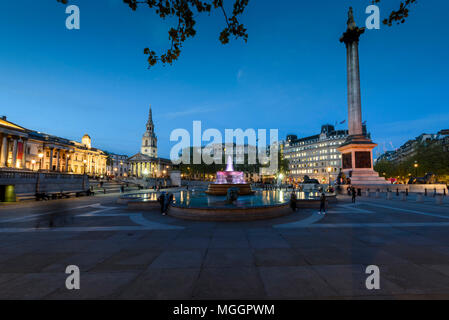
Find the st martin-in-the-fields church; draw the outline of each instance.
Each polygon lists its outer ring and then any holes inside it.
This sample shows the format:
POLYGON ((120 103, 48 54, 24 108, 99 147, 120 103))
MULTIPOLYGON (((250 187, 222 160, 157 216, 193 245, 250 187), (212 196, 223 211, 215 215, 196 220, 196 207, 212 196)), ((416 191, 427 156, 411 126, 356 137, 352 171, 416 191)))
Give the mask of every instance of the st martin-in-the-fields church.
POLYGON ((147 155, 151 157, 157 157, 157 138, 154 132, 154 125, 152 117, 152 110, 150 105, 149 116, 146 126, 146 131, 144 134, 142 139, 141 154, 147 155))
POLYGON ((152 177, 154 178, 167 177, 173 166, 171 160, 162 158, 158 158, 157 147, 157 139, 154 126, 151 105, 150 107, 148 120, 146 124, 146 130, 142 138, 142 143, 140 152, 128 159, 130 167, 130 175, 141 178, 144 177, 152 177))

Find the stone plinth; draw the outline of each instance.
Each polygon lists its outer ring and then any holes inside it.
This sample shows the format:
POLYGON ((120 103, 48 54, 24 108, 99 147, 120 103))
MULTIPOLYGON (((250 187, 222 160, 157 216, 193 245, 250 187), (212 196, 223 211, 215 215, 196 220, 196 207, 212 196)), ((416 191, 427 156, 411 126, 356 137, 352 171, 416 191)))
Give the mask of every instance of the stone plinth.
POLYGON ((383 177, 379 177, 378 173, 374 171, 372 151, 377 145, 370 140, 365 138, 366 139, 350 140, 337 149, 342 153, 342 170, 345 174, 345 175, 351 179, 351 184, 356 185, 382 185, 389 184, 383 177))
POLYGON ((208 189, 205 194, 214 195, 226 195, 229 188, 238 188, 239 190, 239 195, 249 195, 254 194, 254 192, 251 188, 250 184, 249 183, 239 184, 218 184, 213 183, 209 184, 208 189))

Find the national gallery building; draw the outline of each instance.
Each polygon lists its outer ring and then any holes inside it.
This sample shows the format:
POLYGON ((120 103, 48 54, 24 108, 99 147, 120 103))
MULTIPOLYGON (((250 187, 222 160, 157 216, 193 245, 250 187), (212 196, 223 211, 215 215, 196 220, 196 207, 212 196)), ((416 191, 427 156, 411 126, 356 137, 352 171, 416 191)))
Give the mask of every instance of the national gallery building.
POLYGON ((91 139, 88 135, 84 135, 81 142, 77 142, 24 128, 9 121, 3 116, 0 120, 0 168, 17 169, 36 171, 40 170, 42 171, 81 174, 85 173, 92 176, 98 176, 106 174, 106 168, 107 154, 104 152, 91 146, 91 139))
POLYGON ((140 152, 132 156, 111 154, 93 147, 91 138, 87 134, 82 137, 81 142, 74 141, 27 129, 7 120, 4 116, 0 118, 0 169, 39 171, 80 174, 86 174, 90 176, 102 176, 106 175, 121 178, 131 177, 144 178, 157 178, 168 177, 173 167, 171 160, 157 157, 157 138, 155 134, 151 107, 150 105, 149 115, 142 141, 140 152))

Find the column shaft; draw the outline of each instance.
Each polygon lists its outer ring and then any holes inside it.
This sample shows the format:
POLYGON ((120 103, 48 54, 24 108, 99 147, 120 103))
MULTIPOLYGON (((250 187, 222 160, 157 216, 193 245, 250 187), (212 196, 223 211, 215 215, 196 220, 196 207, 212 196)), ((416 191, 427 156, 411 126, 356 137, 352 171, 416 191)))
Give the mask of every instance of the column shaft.
POLYGON ((5 134, 2 139, 2 143, 0 157, 0 167, 6 167, 7 156, 7 152, 8 142, 7 137, 5 134))
POLYGON ((16 139, 14 139, 13 142, 12 160, 12 167, 15 168, 16 168, 17 156, 17 150, 18 152, 17 144, 18 140, 16 139))
POLYGON ((361 108, 360 75, 359 66, 358 43, 359 42, 355 41, 347 44, 347 70, 348 92, 348 121, 349 135, 362 135, 363 132, 362 127, 361 108))
POLYGON ((53 171, 53 153, 54 149, 52 147, 50 150, 49 168, 49 171, 53 171))

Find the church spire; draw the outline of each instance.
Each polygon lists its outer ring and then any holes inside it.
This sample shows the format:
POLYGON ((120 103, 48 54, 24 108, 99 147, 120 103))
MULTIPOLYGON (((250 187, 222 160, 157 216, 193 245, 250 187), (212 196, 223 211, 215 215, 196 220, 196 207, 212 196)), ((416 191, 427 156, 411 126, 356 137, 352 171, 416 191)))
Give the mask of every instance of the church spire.
POLYGON ((152 117, 152 112, 151 105, 150 103, 149 112, 149 116, 148 123, 152 123, 153 122, 152 117))

